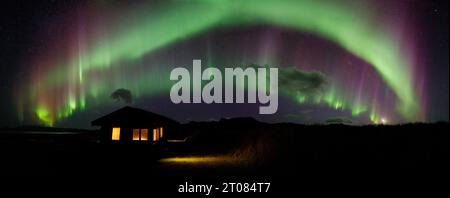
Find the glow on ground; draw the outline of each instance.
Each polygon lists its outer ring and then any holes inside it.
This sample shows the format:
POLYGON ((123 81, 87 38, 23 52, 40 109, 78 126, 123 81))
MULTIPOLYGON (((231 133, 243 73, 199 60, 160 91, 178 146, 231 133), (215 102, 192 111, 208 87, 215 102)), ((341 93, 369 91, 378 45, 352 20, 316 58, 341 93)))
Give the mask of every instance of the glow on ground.
POLYGON ((243 162, 245 162, 245 160, 235 158, 225 155, 213 155, 215 156, 210 155, 212 156, 190 156, 170 157, 161 159, 159 162, 165 164, 176 164, 197 165, 228 165, 239 164, 243 162))

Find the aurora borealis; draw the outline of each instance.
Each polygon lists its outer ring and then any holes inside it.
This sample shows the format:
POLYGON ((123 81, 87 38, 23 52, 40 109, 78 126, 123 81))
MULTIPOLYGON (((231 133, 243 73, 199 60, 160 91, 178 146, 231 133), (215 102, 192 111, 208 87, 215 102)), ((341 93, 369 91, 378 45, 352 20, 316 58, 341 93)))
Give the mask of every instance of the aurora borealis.
MULTIPOLYGON (((173 83, 169 79, 169 73, 173 68, 182 66, 189 68, 193 59, 202 59, 204 66, 224 67, 256 65, 268 65, 287 70, 294 68, 302 75, 319 75, 326 79, 326 85, 318 92, 305 92, 300 85, 280 87, 280 96, 287 106, 274 117, 261 118, 270 121, 294 121, 286 118, 312 117, 299 114, 312 111, 324 120, 334 116, 348 116, 364 124, 385 122, 396 123, 426 121, 429 107, 427 100, 427 88, 432 84, 425 74, 427 70, 426 57, 417 38, 420 32, 411 7, 405 6, 406 2, 377 1, 313 1, 309 0, 291 1, 259 1, 255 0, 233 1, 196 0, 192 1, 142 2, 124 6, 120 3, 98 1, 80 5, 64 14, 64 20, 56 18, 48 19, 58 26, 58 31, 37 35, 36 39, 44 41, 48 46, 31 56, 25 62, 28 78, 16 80, 14 94, 16 112, 20 121, 24 123, 37 123, 53 126, 69 122, 73 117, 88 113, 87 119, 97 116, 95 109, 115 108, 118 104, 108 97, 113 91, 123 87, 133 93, 134 105, 152 109, 160 101, 167 100, 157 109, 159 113, 175 117, 179 120, 189 112, 180 113, 172 109, 185 109, 174 104, 167 104, 170 88, 173 83)), ((199 109, 191 119, 219 118, 223 116, 251 116, 255 113, 253 108, 230 108, 222 106, 202 111, 207 105, 194 107, 199 109)), ((317 119, 301 119, 297 122, 318 122, 317 119)))

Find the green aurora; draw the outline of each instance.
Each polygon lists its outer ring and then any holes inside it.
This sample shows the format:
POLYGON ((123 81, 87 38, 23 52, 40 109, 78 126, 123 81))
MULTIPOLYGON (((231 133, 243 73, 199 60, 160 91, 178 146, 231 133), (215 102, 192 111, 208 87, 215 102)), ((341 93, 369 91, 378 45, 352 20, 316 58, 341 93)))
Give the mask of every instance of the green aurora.
MULTIPOLYGON (((158 9, 153 8, 148 12, 149 7, 144 6, 131 14, 125 12, 124 17, 117 21, 114 27, 107 27, 104 34, 84 40, 78 38, 78 50, 66 60, 56 59, 52 65, 46 65, 46 69, 36 69, 41 71, 28 87, 26 93, 18 94, 23 98, 29 98, 18 102, 19 114, 21 118, 28 115, 26 103, 32 109, 42 123, 52 126, 57 121, 68 117, 77 111, 82 111, 88 106, 102 105, 101 101, 94 101, 101 95, 109 95, 111 87, 130 87, 135 91, 137 97, 152 96, 170 89, 171 82, 163 76, 168 76, 169 68, 149 68, 133 76, 124 76, 120 82, 116 81, 98 80, 93 75, 103 72, 121 71, 125 69, 124 63, 137 61, 157 50, 214 29, 234 27, 247 27, 260 24, 264 24, 311 33, 345 48, 349 52, 371 64, 396 95, 397 99, 397 111, 406 121, 414 121, 418 118, 420 99, 414 91, 412 68, 402 54, 401 47, 391 34, 378 23, 372 13, 363 10, 365 3, 353 4, 334 1, 312 1, 306 0, 284 1, 267 1, 255 0, 237 1, 200 0, 196 1, 174 1, 159 5, 158 9), (53 89, 64 89, 59 94, 48 96, 53 89), (152 79, 150 84, 147 79, 152 79)), ((356 104, 341 100, 336 89, 332 89, 323 96, 310 99, 300 94, 288 94, 300 103, 324 103, 335 109, 349 109, 355 117, 362 112, 369 111, 373 122, 380 122, 380 115, 367 104, 356 104)))

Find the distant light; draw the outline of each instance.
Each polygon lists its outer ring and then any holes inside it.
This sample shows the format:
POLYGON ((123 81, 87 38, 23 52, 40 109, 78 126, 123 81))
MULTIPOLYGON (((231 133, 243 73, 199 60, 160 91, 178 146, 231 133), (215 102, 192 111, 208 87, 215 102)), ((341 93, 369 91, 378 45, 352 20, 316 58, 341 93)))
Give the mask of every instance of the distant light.
POLYGON ((387 124, 387 119, 385 118, 381 118, 380 122, 381 120, 381 124, 384 124, 382 125, 387 124))

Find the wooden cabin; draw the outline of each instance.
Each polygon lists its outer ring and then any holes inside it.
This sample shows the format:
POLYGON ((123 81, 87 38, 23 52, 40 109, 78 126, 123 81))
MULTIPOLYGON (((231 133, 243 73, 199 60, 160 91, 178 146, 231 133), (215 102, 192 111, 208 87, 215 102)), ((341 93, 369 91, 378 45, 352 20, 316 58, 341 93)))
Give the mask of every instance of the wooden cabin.
POLYGON ((100 139, 102 142, 121 143, 150 143, 154 144, 166 142, 169 135, 171 133, 176 129, 179 123, 167 117, 150 112, 140 109, 127 106, 95 120, 90 123, 94 126, 100 126, 100 139))

